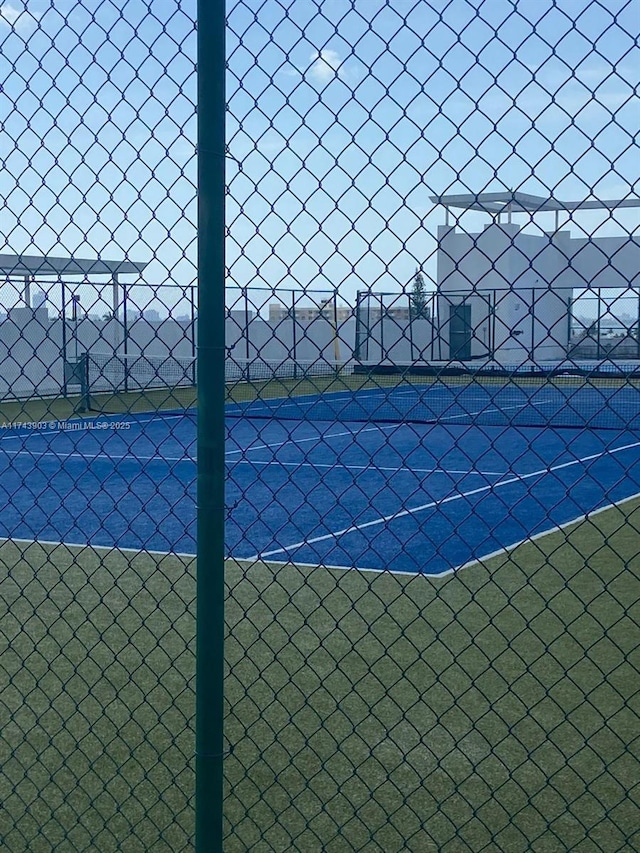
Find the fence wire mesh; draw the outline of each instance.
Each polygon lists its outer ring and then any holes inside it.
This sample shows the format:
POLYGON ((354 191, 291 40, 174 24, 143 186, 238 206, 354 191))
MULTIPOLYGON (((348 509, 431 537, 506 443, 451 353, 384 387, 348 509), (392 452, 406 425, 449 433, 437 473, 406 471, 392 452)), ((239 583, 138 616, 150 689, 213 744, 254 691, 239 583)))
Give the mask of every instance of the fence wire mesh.
MULTIPOLYGON (((640 848, 640 537, 640 242, 637 162, 640 2, 461 0, 229 0, 226 7, 226 297, 224 341, 209 341, 198 275, 197 183, 216 153, 196 146, 196 114, 212 115, 197 93, 196 44, 221 41, 195 0, 12 3, 0 6, 1 172, 0 461, 0 835, 3 851, 308 851, 629 851, 640 848), (217 366, 208 344, 224 348, 225 461, 225 645, 225 662, 224 797, 216 802, 196 779, 196 699, 216 690, 196 668, 196 481, 211 453, 196 454, 197 397, 217 366), (224 815, 224 840, 195 835, 203 808, 224 815)), ((219 612, 220 601, 198 599, 200 626, 219 612)), ((199 576, 216 571, 199 545, 199 576)))

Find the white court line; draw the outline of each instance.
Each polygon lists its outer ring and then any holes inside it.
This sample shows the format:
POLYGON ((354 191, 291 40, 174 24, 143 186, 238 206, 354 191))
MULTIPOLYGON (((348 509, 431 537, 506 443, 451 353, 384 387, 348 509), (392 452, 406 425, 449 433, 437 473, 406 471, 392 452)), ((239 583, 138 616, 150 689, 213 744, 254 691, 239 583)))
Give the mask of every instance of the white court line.
POLYGON ((396 389, 380 388, 378 389, 367 389, 367 393, 362 394, 356 389, 330 392, 318 391, 311 393, 295 395, 295 399, 290 396, 266 398, 259 397, 254 400, 243 403, 234 403, 226 406, 225 411, 234 411, 245 412, 249 407, 259 409, 261 405, 270 411, 272 403, 278 403, 280 408, 287 406, 299 407, 316 405, 318 402, 330 400, 348 400, 353 398, 357 401, 365 398, 378 397, 389 399, 391 395, 395 396, 408 393, 418 393, 412 389, 396 389), (296 403, 296 400, 304 400, 311 397, 315 399, 304 402, 296 403))
POLYGON ((387 466, 380 466, 372 463, 367 465, 352 465, 344 463, 283 462, 278 460, 259 461, 251 460, 236 460, 231 464, 238 465, 242 464, 253 466, 275 466, 296 468, 309 467, 315 469, 328 469, 337 468, 356 471, 381 471, 397 473, 404 472, 415 474, 434 474, 490 476, 501 477, 508 476, 505 472, 461 470, 439 468, 412 468, 408 466, 391 467, 387 466))
MULTIPOLYGON (((383 430, 398 430, 405 427, 413 427, 414 425, 408 422, 397 421, 392 423, 378 423, 374 426, 370 427, 364 427, 358 430, 344 431, 336 433, 324 433, 309 437, 301 438, 295 438, 290 435, 286 440, 275 442, 261 444, 239 449, 226 451, 225 456, 236 454, 243 454, 250 451, 265 449, 269 449, 290 444, 294 445, 312 441, 319 441, 336 437, 356 436, 366 432, 379 432, 383 430)), ((484 413, 486 411, 502 411, 501 409, 489 410, 484 409, 474 412, 464 413, 469 416, 473 416, 484 413)), ((539 405, 530 403, 512 407, 509 408, 523 408, 530 405, 539 405)), ((539 401, 540 404, 554 402, 550 400, 548 401, 539 401)), ((449 419, 456 416, 448 416, 445 418, 440 418, 439 420, 449 419)))
MULTIPOLYGON (((100 421, 109 423, 117 420, 127 422, 132 426, 141 429, 147 424, 155 421, 164 422, 168 420, 177 419, 183 420, 191 417, 186 409, 184 414, 177 413, 167 414, 157 414, 133 413, 125 412, 120 414, 114 413, 102 414, 98 412, 91 416, 46 419, 30 421, 27 423, 47 424, 41 429, 33 429, 26 426, 27 421, 22 421, 14 427, 6 427, 0 431, 0 440, 18 439, 46 435, 72 434, 92 431, 80 426, 76 428, 61 428, 52 426, 60 423, 81 424, 100 421), (14 435, 8 434, 15 430, 25 430, 14 435)), ((104 429, 105 433, 115 435, 118 431, 104 429)))
MULTIPOLYGON (((103 413, 97 412, 93 417, 89 416, 78 420, 97 420, 118 419, 125 420, 137 426, 141 426, 146 423, 157 421, 163 422, 169 420, 178 419, 182 420, 193 416, 189 414, 190 409, 185 409, 183 413, 178 413, 173 410, 168 410, 168 414, 162 414, 162 412, 150 413, 139 412, 109 413, 103 413)), ((66 419, 70 421, 75 419, 66 419)))
MULTIPOLYGON (((303 563, 288 561, 269 561, 270 565, 281 567, 289 566, 316 569, 320 567, 331 570, 365 572, 413 577, 434 578, 443 578, 463 570, 483 565, 486 560, 509 553, 522 545, 536 541, 580 523, 590 520, 595 516, 615 508, 621 507, 629 502, 640 498, 640 491, 621 500, 582 514, 566 522, 551 527, 463 564, 440 572, 426 572, 419 569, 412 570, 401 570, 344 565, 303 563)), ((237 562, 255 564, 255 558, 243 558, 230 556, 237 562)))
POLYGON ((101 453, 59 452, 52 450, 40 451, 28 449, 20 449, 16 450, 3 450, 0 455, 16 456, 25 455, 31 458, 38 457, 46 457, 51 456, 59 460, 70 458, 78 458, 88 462, 97 459, 106 459, 110 461, 119 461, 123 460, 140 461, 186 462, 187 461, 195 463, 196 459, 188 456, 178 457, 170 457, 159 455, 143 456, 132 454, 110 454, 105 452, 101 453))
POLYGON ((291 435, 286 440, 250 446, 249 447, 226 451, 225 456, 236 454, 243 454, 250 451, 266 449, 270 449, 290 444, 294 445, 313 441, 318 442, 331 438, 348 436, 353 437, 365 432, 379 432, 383 430, 396 429, 403 424, 394 423, 390 425, 378 425, 355 430, 350 430, 333 433, 322 433, 312 436, 301 438, 296 438, 291 435))
POLYGON ((521 545, 536 541, 547 536, 565 529, 576 524, 590 520, 591 518, 611 509, 623 506, 627 503, 640 497, 640 491, 619 501, 611 503, 599 508, 582 514, 564 523, 550 527, 536 534, 527 537, 456 567, 433 576, 443 577, 461 570, 472 567, 492 558, 509 553, 521 545))
MULTIPOLYGON (((520 410, 532 407, 536 408, 546 405, 557 405, 557 401, 549 399, 536 401, 530 400, 521 404, 489 408, 485 407, 471 412, 464 410, 452 415, 439 414, 432 409, 428 417, 423 423, 430 424, 437 424, 446 421, 460 421, 461 419, 496 413, 501 414, 510 410, 520 410)), ((300 408, 304 406, 315 406, 319 401, 298 404, 290 402, 278 404, 277 408, 265 405, 263 410, 271 414, 277 419, 277 411, 289 407, 300 408)), ((400 419, 401 415, 408 414, 396 409, 396 413, 399 417, 398 424, 412 423, 400 419)), ((461 405, 454 399, 445 409, 446 412, 455 405, 461 405)), ((388 399, 389 406, 393 409, 393 399, 388 399)), ((333 414, 341 414, 340 409, 333 414)), ((250 410, 246 417, 251 418, 250 410)), ((370 415, 375 415, 376 409, 370 415)), ((288 398, 275 398, 279 400, 288 398)), ((363 398, 356 398, 356 401, 363 398)))
MULTIPOLYGON (((324 569, 344 572, 345 571, 369 571, 374 572, 414 576, 418 576, 424 573, 417 571, 405 571, 386 569, 382 569, 364 568, 352 566, 327 564, 328 563, 305 563, 289 561, 276 561, 269 560, 268 565, 272 566, 316 569, 320 568, 324 569)), ((252 558, 236 557, 231 554, 225 558, 243 564, 247 564, 248 569, 255 566, 256 562, 260 562, 252 558)))
MULTIPOLYGON (((243 405, 234 404, 234 408, 229 406, 225 411, 247 413, 247 417, 251 418, 251 410, 272 412, 276 403, 278 409, 312 407, 322 403, 352 401, 352 405, 363 399, 380 398, 393 408, 393 398, 405 394, 411 394, 419 398, 422 403, 423 389, 416 390, 412 389, 392 389, 390 394, 388 389, 382 389, 361 395, 358 391, 344 391, 316 394, 300 395, 300 398, 314 396, 316 399, 303 402, 287 397, 266 398, 248 402, 243 405)), ((469 417, 490 413, 501 413, 505 411, 552 404, 558 405, 558 401, 550 399, 540 400, 528 399, 525 403, 491 408, 485 407, 476 411, 470 412, 464 411, 463 415, 469 417)), ((460 417, 460 415, 440 416, 434 410, 433 418, 439 420, 447 420, 460 417)), ((458 395, 454 395, 453 399, 447 398, 447 409, 454 405, 462 405, 458 400, 458 395)), ((496 395, 492 395, 487 403, 492 402, 496 395)), ((428 392, 435 389, 427 388, 428 392)), ((425 400, 424 405, 429 401, 425 400)))
MULTIPOLYGON (((402 424, 382 424, 375 426, 353 431, 345 431, 334 433, 318 434, 310 437, 296 438, 290 435, 287 440, 269 443, 265 443, 235 450, 225 450, 225 456, 236 454, 241 454, 251 451, 278 447, 288 444, 298 444, 313 441, 319 441, 336 437, 356 436, 362 432, 379 431, 399 428, 402 424)), ((58 456, 80 456, 84 458, 93 458, 88 454, 75 453, 63 454, 58 454, 54 450, 38 452, 25 449, 16 451, 3 451, 8 454, 29 453, 43 455, 51 454, 58 456)), ((42 439, 42 433, 38 431, 30 431, 24 434, 14 435, 0 434, 0 439, 6 440, 11 439, 15 440, 38 436, 42 439)), ((64 434, 70 436, 86 432, 79 429, 77 430, 57 430, 45 431, 45 435, 51 437, 64 434)), ((144 457, 133 457, 147 461, 153 459, 163 459, 167 461, 181 461, 183 457, 165 457, 156 455, 144 457)), ((107 431, 109 438, 118 435, 123 438, 125 433, 111 433, 107 431)), ((126 456, 113 457, 108 454, 96 454, 96 456, 104 455, 110 458, 129 458, 126 456)), ((182 418, 180 414, 171 417, 182 418)), ((160 420, 166 420, 163 416, 160 420)), ((184 457, 186 460, 192 457, 184 457)))
MULTIPOLYGON (((260 400, 258 406, 255 401, 247 403, 247 408, 238 409, 243 412, 248 411, 248 417, 251 417, 251 408, 258 410, 263 409, 268 412, 273 412, 273 403, 277 403, 277 410, 292 408, 312 407, 322 403, 340 402, 343 400, 352 404, 357 404, 360 400, 379 397, 393 409, 393 398, 400 395, 399 391, 392 396, 379 393, 363 395, 353 394, 343 397, 327 394, 315 400, 307 402, 296 402, 290 398, 277 398, 260 400)), ((500 412, 509 409, 517 409, 540 404, 530 401, 521 404, 492 409, 484 408, 478 411, 472 412, 464 411, 464 415, 471 416, 489 412, 500 412)), ((447 400, 447 408, 460 404, 455 397, 452 401, 447 400)), ((434 410, 433 417, 439 417, 434 410)), ((548 399, 547 403, 554 402, 548 399)), ((336 392, 342 394, 346 392, 336 392)), ((411 393, 407 391, 402 393, 411 393)))
MULTIPOLYGON (((146 461, 160 460, 165 462, 198 461, 193 457, 168 457, 160 455, 142 456, 131 454, 116 455, 107 453, 98 453, 92 454, 76 452, 62 453, 54 450, 38 451, 23 448, 18 450, 3 450, 6 455, 53 456, 60 459, 71 457, 86 459, 103 458, 120 460, 127 459, 146 461)), ((391 430, 399 428, 403 424, 393 424, 389 425, 378 425, 357 430, 322 434, 301 438, 290 436, 287 440, 269 443, 265 443, 235 450, 229 450, 225 452, 225 456, 248 453, 249 451, 269 449, 286 445, 293 445, 308 442, 317 442, 336 437, 353 437, 365 432, 379 432, 383 430, 391 430)), ((55 435, 62 434, 52 432, 46 435, 55 435)), ((24 436, 12 436, 12 438, 24 438, 24 436)), ((70 430, 69 435, 75 434, 74 430, 70 430)), ((38 435, 35 432, 26 435, 38 435)))
MULTIPOLYGON (((30 422, 48 425, 40 429, 30 429, 24 426, 7 427, 0 432, 0 442, 11 440, 23 440, 31 438, 47 436, 51 437, 61 435, 76 435, 86 432, 96 432, 96 430, 88 430, 82 426, 74 428, 62 428, 49 426, 49 424, 68 423, 81 425, 90 422, 111 422, 118 420, 128 423, 142 433, 146 425, 156 421, 163 422, 174 419, 183 420, 192 416, 186 410, 184 414, 174 413, 165 415, 161 414, 130 413, 114 414, 99 414, 78 418, 70 417, 30 422), (16 434, 9 434, 15 430, 21 430, 25 430, 16 434)), ((105 430, 101 431, 107 436, 112 437, 116 435, 124 436, 124 431, 112 430, 105 430)))
MULTIPOLYGON (((316 569, 320 567, 331 570, 368 572, 413 577, 440 578, 477 565, 482 565, 483 561, 508 553, 520 546, 540 539, 598 515, 614 508, 620 507, 633 500, 640 498, 640 491, 621 500, 583 514, 562 524, 552 527, 461 565, 438 573, 431 573, 418 570, 413 571, 339 565, 304 563, 285 561, 268 561, 271 565, 300 567, 316 569)), ((196 559, 196 553, 164 551, 96 544, 8 537, 0 537, 0 542, 29 546, 33 545, 87 549, 109 553, 118 552, 139 555, 144 554, 161 557, 175 557, 192 560, 196 559)), ((245 558, 228 555, 224 558, 239 563, 255 564, 260 558, 253 557, 245 558)), ((614 452, 629 448, 617 448, 614 452)))
MULTIPOLYGON (((501 413, 508 410, 517 410, 531 407, 535 407, 553 403, 557 405, 557 401, 549 400, 542 400, 537 402, 531 401, 521 404, 501 407, 499 408, 485 408, 472 412, 463 411, 461 416, 468 417, 492 413, 501 413)), ((460 419, 461 413, 455 415, 437 416, 437 421, 451 420, 460 419)))
POLYGON ((23 539, 11 537, 0 537, 0 543, 10 543, 30 546, 35 545, 57 547, 79 548, 84 549, 88 548, 97 551, 105 551, 108 553, 118 552, 134 554, 146 554, 152 556, 165 557, 172 556, 180 558, 195 559, 196 553, 191 553, 168 551, 161 551, 145 549, 138 549, 127 547, 121 547, 114 545, 97 545, 89 543, 77 543, 62 541, 57 541, 33 539, 23 539))
MULTIPOLYGON (((309 467, 313 469, 323 469, 340 468, 345 470, 364 471, 382 471, 398 473, 433 474, 491 476, 501 477, 506 476, 505 472, 463 470, 436 468, 412 468, 408 466, 391 467, 372 464, 366 465, 350 465, 338 462, 334 463, 286 462, 277 460, 257 461, 244 459, 232 460, 233 465, 268 466, 289 467, 294 468, 309 467)), ((77 458, 87 462, 99 459, 106 459, 110 461, 118 461, 127 460, 136 462, 157 461, 168 463, 190 462, 196 464, 198 459, 189 456, 175 457, 163 456, 159 454, 143 456, 134 453, 124 454, 65 452, 60 452, 53 450, 46 450, 40 451, 22 448, 22 449, 1 451, 4 455, 11 456, 25 455, 30 458, 53 457, 61 461, 68 458, 77 458)), ((353 435, 350 433, 342 433, 339 435, 353 435)), ((235 454, 240 451, 230 451, 235 454)), ((249 449, 261 449, 257 447, 249 449)))
POLYGON ((504 480, 461 493, 454 494, 442 499, 434 501, 409 509, 405 509, 371 521, 351 526, 347 528, 302 541, 247 558, 258 560, 273 555, 292 551, 304 546, 331 539, 336 539, 344 535, 382 524, 429 509, 441 506, 448 503, 496 489, 503 486, 519 482, 590 461, 608 455, 639 447, 640 441, 609 450, 609 449, 564 463, 540 469, 536 471, 508 478, 504 480))
MULTIPOLYGON (((352 390, 329 392, 319 392, 301 395, 296 395, 296 398, 288 397, 260 398, 254 401, 249 401, 244 405, 258 408, 260 404, 269 410, 272 403, 279 403, 278 408, 312 406, 318 403, 330 401, 353 400, 357 402, 362 399, 379 398, 392 402, 393 398, 402 394, 412 394, 417 396, 419 391, 411 389, 389 389, 381 388, 376 390, 372 389, 363 394, 357 390, 352 390), (295 401, 314 396, 315 399, 302 402, 295 401)), ((247 410, 239 404, 235 404, 241 412, 247 410)))

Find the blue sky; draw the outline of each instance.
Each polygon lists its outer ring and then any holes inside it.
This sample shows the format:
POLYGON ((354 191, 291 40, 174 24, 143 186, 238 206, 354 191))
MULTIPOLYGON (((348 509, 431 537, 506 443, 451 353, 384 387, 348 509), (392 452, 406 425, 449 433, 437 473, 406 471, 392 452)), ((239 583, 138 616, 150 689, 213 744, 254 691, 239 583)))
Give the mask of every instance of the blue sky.
MULTIPOLYGON (((514 190, 571 200, 587 197, 620 198, 638 192, 639 58, 640 0, 556 0, 314 0, 230 0, 228 7, 228 144, 233 159, 228 160, 229 283, 239 286, 338 288, 349 302, 362 287, 393 291, 411 281, 417 265, 434 276, 435 234, 445 215, 428 200, 433 193, 514 190)), ((0 230, 8 251, 48 251, 149 260, 148 281, 192 284, 195 274, 195 0, 146 2, 10 0, 0 6, 0 77, 5 95, 0 111, 0 193, 5 205, 0 230)), ((598 235, 636 229, 639 212, 627 211, 615 217, 578 214, 570 227, 598 235)), ((483 225, 477 214, 467 214, 462 223, 472 231, 483 225)), ((542 227, 552 227, 551 215, 537 219, 542 227)))
POLYGON ((193 284, 195 276, 196 81, 195 72, 195 2, 154 1, 151 15, 147 4, 138 0, 120 3, 66 0, 21 2, 10 0, 0 6, 0 78, 5 96, 0 105, 0 193, 4 207, 0 230, 7 251, 114 258, 150 262, 144 278, 151 283, 193 284))

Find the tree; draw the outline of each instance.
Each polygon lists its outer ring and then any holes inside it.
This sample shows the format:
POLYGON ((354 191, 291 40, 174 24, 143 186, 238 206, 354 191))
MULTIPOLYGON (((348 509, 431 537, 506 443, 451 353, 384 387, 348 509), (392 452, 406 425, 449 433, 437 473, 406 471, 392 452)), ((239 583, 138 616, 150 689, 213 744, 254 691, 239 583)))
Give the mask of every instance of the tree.
POLYGON ((410 299, 410 303, 411 307, 410 311, 412 319, 423 318, 427 318, 427 298, 424 277, 418 268, 413 281, 413 287, 410 299))

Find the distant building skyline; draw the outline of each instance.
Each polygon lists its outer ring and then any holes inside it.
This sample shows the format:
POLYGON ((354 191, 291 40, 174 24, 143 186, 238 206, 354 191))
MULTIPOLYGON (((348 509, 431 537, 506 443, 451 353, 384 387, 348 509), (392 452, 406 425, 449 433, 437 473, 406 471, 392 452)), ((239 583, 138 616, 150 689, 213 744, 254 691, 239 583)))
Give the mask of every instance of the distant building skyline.
POLYGON ((280 322, 289 317, 295 317, 296 321, 301 322, 311 322, 321 316, 331 320, 336 319, 338 323, 344 322, 354 315, 354 309, 346 305, 339 305, 335 307, 332 301, 327 302, 322 305, 297 305, 290 309, 278 301, 273 301, 269 303, 269 322, 275 323, 280 322))

